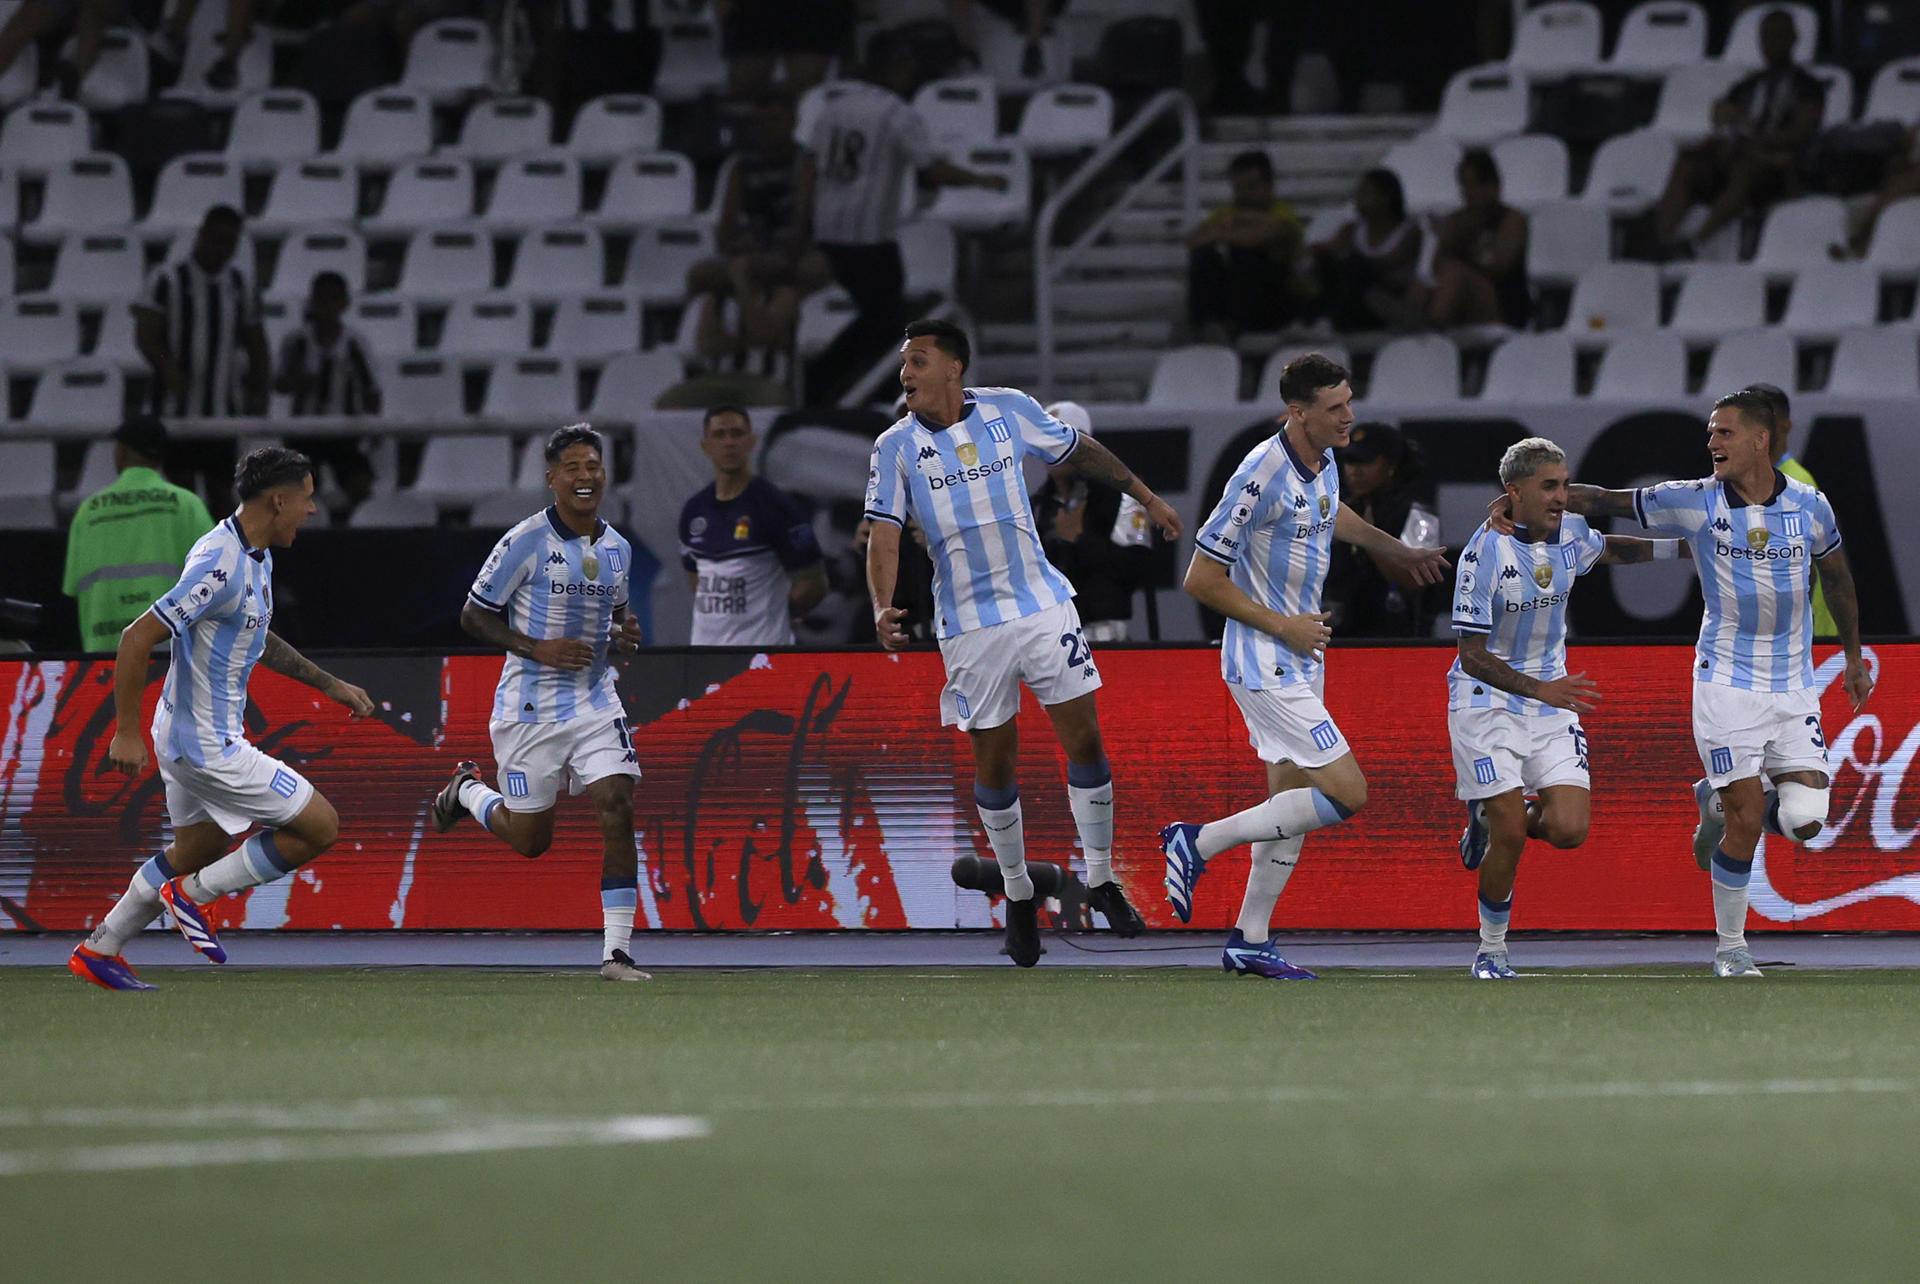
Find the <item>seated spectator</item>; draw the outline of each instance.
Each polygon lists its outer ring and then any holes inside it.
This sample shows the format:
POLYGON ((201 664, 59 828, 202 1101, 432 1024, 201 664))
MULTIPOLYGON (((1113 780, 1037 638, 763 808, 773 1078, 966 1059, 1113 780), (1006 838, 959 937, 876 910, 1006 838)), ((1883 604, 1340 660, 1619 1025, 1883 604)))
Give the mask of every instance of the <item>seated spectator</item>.
POLYGON ((1303 224, 1291 206, 1275 197, 1273 163, 1264 151, 1253 150, 1235 156, 1228 169, 1232 200, 1214 209, 1189 235, 1188 316, 1194 334, 1207 342, 1226 342, 1242 331, 1279 330, 1296 318, 1306 292, 1297 276, 1296 262, 1302 247, 1303 224))
POLYGON ((1525 327, 1531 307, 1525 264, 1528 226, 1525 214, 1501 201, 1501 179, 1497 165, 1488 150, 1476 147, 1464 153, 1456 174, 1464 206, 1448 215, 1438 227, 1431 281, 1415 284, 1410 297, 1424 309, 1430 324, 1441 326, 1501 323, 1514 328, 1525 327))
POLYGON ((1864 257, 1870 245, 1879 216, 1889 205, 1906 197, 1920 194, 1920 129, 1903 129, 1900 152, 1887 161, 1881 185, 1867 204, 1850 214, 1851 231, 1848 248, 1854 257, 1864 257))
MULTIPOLYGON (((328 271, 314 276, 302 325, 282 340, 273 391, 292 397, 289 413, 294 417, 378 415, 382 403, 366 338, 343 322, 350 300, 347 282, 339 273, 328 271)), ((371 462, 358 441, 349 437, 289 438, 289 444, 319 465, 329 465, 344 494, 356 504, 370 496, 374 477, 371 462)))
POLYGON ((722 198, 715 234, 725 270, 734 270, 732 261, 746 257, 749 276, 768 285, 791 285, 799 298, 827 285, 832 273, 820 251, 801 245, 797 212, 801 151, 795 137, 794 98, 783 92, 769 89, 756 97, 746 144, 739 151, 722 198))
MULTIPOLYGON (((1348 445, 1337 450, 1342 500, 1373 525, 1419 547, 1435 547, 1438 543, 1438 524, 1433 515, 1433 486, 1425 478, 1421 452, 1393 426, 1385 423, 1359 423, 1352 427, 1348 445)), ((1423 592, 1406 590, 1390 581, 1368 553, 1351 543, 1335 540, 1330 555, 1322 606, 1332 614, 1328 624, 1343 635, 1366 637, 1428 637, 1435 613, 1423 592)))
POLYGON ((1669 252, 1685 257, 1735 219, 1799 191, 1798 167, 1819 130, 1826 90, 1824 83, 1793 61, 1796 26, 1787 10, 1777 9, 1765 15, 1759 33, 1765 68, 1739 81, 1713 109, 1714 135, 1679 154, 1655 213, 1656 235, 1669 252), (1704 216, 1690 222, 1689 215, 1698 204, 1706 206, 1704 216))
POLYGON ((1406 299, 1415 277, 1422 246, 1422 230, 1407 214, 1402 186, 1394 171, 1378 167, 1362 175, 1353 198, 1356 217, 1344 223, 1331 239, 1312 246, 1320 287, 1321 306, 1336 328, 1344 331, 1377 329, 1404 322, 1408 306, 1406 299))

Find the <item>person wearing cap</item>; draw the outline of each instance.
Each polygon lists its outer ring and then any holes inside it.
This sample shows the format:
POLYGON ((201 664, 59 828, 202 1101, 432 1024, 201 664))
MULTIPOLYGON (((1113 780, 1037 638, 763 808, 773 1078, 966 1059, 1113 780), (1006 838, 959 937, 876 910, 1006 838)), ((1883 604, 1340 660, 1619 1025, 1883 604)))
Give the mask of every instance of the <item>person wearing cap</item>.
POLYGON ((168 482, 158 471, 168 452, 169 438, 163 423, 149 415, 135 415, 113 433, 116 480, 82 502, 69 528, 63 592, 77 599, 82 651, 116 651, 121 631, 178 581, 189 549, 214 525, 208 509, 196 493, 168 482))
MULTIPOLYGON (((1073 585, 1085 637, 1091 642, 1128 641, 1134 591, 1145 582, 1152 527, 1143 508, 1134 499, 1110 488, 1089 486, 1068 464, 1048 468, 1048 479, 1032 499, 1046 557, 1073 585)), ((1094 436, 1089 413, 1078 402, 1060 401, 1046 407, 1046 412, 1087 438, 1094 436)))
MULTIPOLYGON (((1419 480, 1424 470, 1419 453, 1392 424, 1365 421, 1352 427, 1349 444, 1337 450, 1343 500, 1370 524, 1399 535, 1404 542, 1423 547, 1436 546, 1437 532, 1430 503, 1423 504, 1419 480)), ((1322 603, 1334 613, 1333 626, 1344 636, 1371 637, 1426 636, 1434 613, 1424 608, 1420 596, 1390 581, 1370 555, 1355 545, 1335 539, 1322 603)))

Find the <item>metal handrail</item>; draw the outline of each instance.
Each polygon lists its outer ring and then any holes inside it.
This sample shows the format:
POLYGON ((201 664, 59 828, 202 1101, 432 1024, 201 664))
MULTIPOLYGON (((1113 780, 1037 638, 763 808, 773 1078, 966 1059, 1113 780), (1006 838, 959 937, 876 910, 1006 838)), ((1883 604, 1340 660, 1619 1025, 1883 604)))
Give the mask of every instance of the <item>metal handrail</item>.
POLYGON ((1197 215, 1197 174, 1194 159, 1201 142, 1198 114, 1191 100, 1181 91, 1167 89, 1148 101, 1125 127, 1093 152, 1045 203, 1034 226, 1034 288, 1040 387, 1043 395, 1051 397, 1056 343, 1053 310, 1053 277, 1071 265, 1072 258, 1104 232, 1118 214, 1129 208, 1140 189, 1157 182, 1174 164, 1182 165, 1182 200, 1186 223, 1191 224, 1197 215), (1170 113, 1178 117, 1181 133, 1180 144, 1161 159, 1118 200, 1111 205, 1075 241, 1056 256, 1052 244, 1055 226, 1064 206, 1149 128, 1170 113))

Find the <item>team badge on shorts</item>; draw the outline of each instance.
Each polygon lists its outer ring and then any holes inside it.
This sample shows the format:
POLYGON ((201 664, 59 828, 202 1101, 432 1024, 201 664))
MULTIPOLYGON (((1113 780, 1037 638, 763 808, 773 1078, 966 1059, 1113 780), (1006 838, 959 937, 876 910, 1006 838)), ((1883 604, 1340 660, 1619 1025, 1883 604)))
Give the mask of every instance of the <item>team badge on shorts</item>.
POLYGON ((970 716, 970 708, 969 703, 964 694, 956 693, 956 705, 959 715, 964 718, 970 716))
POLYGON ((271 791, 284 798, 291 799, 297 791, 298 785, 297 777, 292 773, 284 769, 278 769, 275 774, 270 784, 271 791))
POLYGON ((1489 785, 1495 783, 1497 776, 1495 766, 1491 757, 1481 757, 1474 760, 1473 765, 1476 783, 1480 785, 1489 785))
POLYGON ((1551 567, 1545 564, 1538 564, 1533 569, 1532 574, 1537 586, 1544 590, 1552 587, 1553 577, 1553 571, 1551 567))
POLYGON ((1712 748, 1710 756, 1710 762, 1713 773, 1717 775, 1727 775, 1733 770, 1733 763, 1730 748, 1712 748))
POLYGON ((1324 721, 1312 728, 1310 733, 1312 741, 1315 747, 1323 751, 1331 750, 1338 742, 1338 733, 1330 721, 1324 721))
POLYGON ((516 798, 525 798, 528 794, 528 786, 525 772, 511 771, 504 774, 503 781, 507 795, 516 798))

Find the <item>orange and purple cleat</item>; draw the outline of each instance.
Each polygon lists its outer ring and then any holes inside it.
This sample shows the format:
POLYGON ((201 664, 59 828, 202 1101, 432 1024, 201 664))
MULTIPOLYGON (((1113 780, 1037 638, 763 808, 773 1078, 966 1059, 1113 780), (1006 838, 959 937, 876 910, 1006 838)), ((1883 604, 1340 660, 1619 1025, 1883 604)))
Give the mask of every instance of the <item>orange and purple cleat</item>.
POLYGON ((205 907, 194 902, 184 889, 182 878, 174 878, 161 886, 160 897, 182 935, 195 950, 214 963, 224 963, 228 957, 219 941, 205 907))
POLYGON ((76 976, 107 989, 118 990, 154 990, 158 988, 141 980, 131 966, 121 956, 100 954, 83 943, 75 947, 69 958, 68 968, 76 976))

